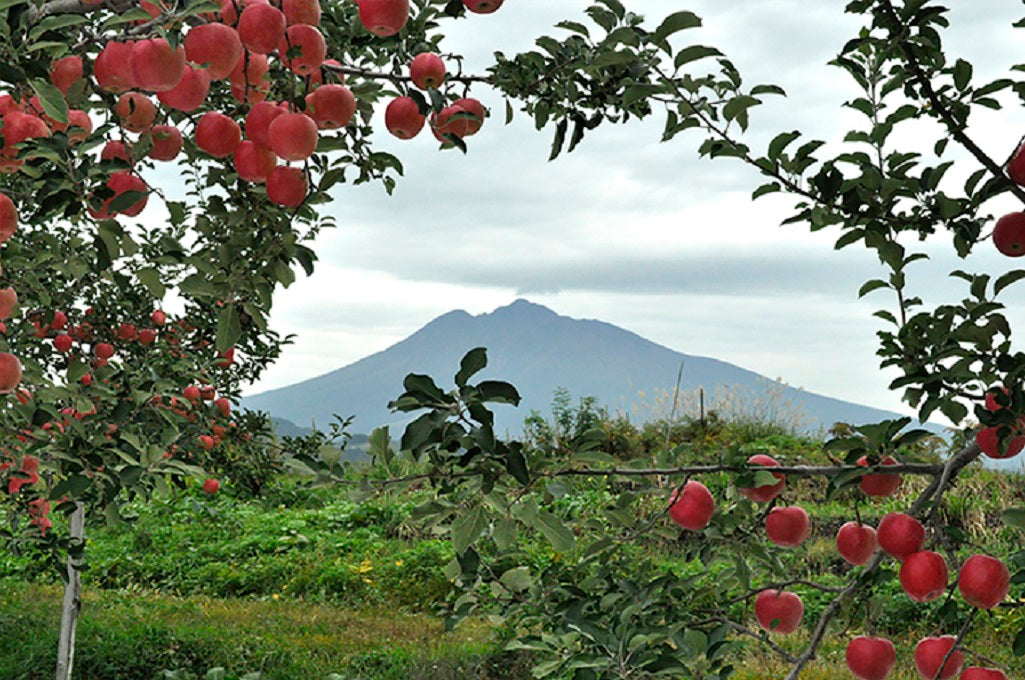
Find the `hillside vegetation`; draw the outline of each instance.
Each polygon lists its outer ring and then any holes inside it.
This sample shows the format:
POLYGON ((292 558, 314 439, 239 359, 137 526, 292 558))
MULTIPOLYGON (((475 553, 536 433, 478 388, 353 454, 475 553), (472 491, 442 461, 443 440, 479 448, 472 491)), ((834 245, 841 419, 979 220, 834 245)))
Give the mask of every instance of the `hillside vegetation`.
MULTIPOLYGON (((503 622, 483 610, 447 633, 443 621, 457 592, 452 585, 453 548, 417 519, 417 507, 434 496, 429 485, 353 502, 350 483, 313 488, 295 475, 277 474, 255 496, 225 478, 221 493, 210 498, 193 488, 148 505, 127 505, 127 523, 89 532, 89 561, 76 667, 79 678, 221 677, 386 679, 469 678, 507 680, 530 677, 531 652, 504 650, 511 627, 529 625, 529 616, 503 622)), ((820 440, 796 435, 789 424, 742 417, 664 417, 637 425, 625 416, 612 416, 587 399, 573 405, 564 392, 557 396, 552 415, 528 417, 524 436, 535 451, 555 455, 576 436, 602 436, 600 449, 616 457, 650 457, 653 463, 714 460, 726 449, 768 453, 785 461, 825 462, 820 440)), ((0 560, 0 680, 25 680, 48 676, 53 671, 60 587, 39 577, 31 555, 3 555, 0 560)), ((728 547, 697 540, 694 534, 667 529, 666 494, 636 499, 628 508, 637 526, 623 558, 624 568, 690 580, 710 603, 739 595, 720 590, 717 577, 735 566, 728 547), (707 572, 695 556, 708 548, 722 555, 707 572)), ((988 471, 973 463, 945 498, 940 517, 945 525, 968 536, 973 549, 1005 558, 1021 545, 1022 533, 998 520, 1003 509, 1023 505, 1025 487, 1022 476, 988 471)), ((839 525, 851 519, 849 501, 825 502, 821 483, 803 480, 789 486, 786 501, 803 505, 812 514, 813 536, 799 550, 777 551, 789 574, 835 585, 850 568, 837 554, 832 540, 839 525)), ((875 589, 880 602, 875 624, 904 649, 936 629, 934 618, 947 599, 924 605, 911 602, 893 577, 875 589)), ((567 519, 598 518, 618 510, 606 479, 564 480, 537 494, 537 500, 567 519)), ((1012 657, 1011 629, 1025 617, 1025 610, 1010 606, 986 616, 967 642, 1013 672, 1025 672, 1025 664, 1012 657)), ((782 677, 785 669, 760 642, 741 635, 726 650, 740 680, 782 677)), ((804 678, 847 678, 842 652, 848 636, 838 629, 804 678)), ((538 570, 570 568, 577 556, 555 552, 542 538, 521 534, 518 539, 538 570)), ((887 511, 903 509, 921 481, 906 480, 898 497, 859 505, 860 517, 873 524, 887 511)), ((945 443, 934 439, 905 453, 916 460, 936 459, 944 453, 945 443)), ((803 592, 807 621, 814 619, 826 601, 825 593, 803 592)), ((727 474, 704 480, 718 499, 731 493, 727 474)), ((901 680, 915 678, 909 654, 903 654, 893 677, 901 680)), ((732 604, 736 620, 753 622, 749 600, 732 604)), ((796 653, 808 636, 799 633, 792 638, 772 638, 796 653)), ((396 463, 392 475, 416 471, 411 464, 396 463)), ((1014 585, 1010 600, 1024 603, 1022 586, 1014 585)), ((253 474, 244 461, 236 461, 241 477, 253 474)), ((356 468, 350 474, 353 483, 367 471, 356 468)), ((704 604, 700 596, 688 605, 700 609, 704 604)))

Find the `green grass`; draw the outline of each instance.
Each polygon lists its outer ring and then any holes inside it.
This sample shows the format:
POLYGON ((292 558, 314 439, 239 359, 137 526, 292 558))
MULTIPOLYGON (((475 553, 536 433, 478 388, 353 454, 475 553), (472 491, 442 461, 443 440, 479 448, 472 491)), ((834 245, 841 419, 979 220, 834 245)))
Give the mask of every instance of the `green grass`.
MULTIPOLYGON (((474 620, 446 634, 440 621, 429 614, 403 613, 381 608, 357 610, 286 599, 251 601, 195 595, 185 598, 142 592, 134 593, 86 589, 76 653, 76 678, 151 678, 162 669, 182 669, 202 675, 211 667, 223 667, 233 674, 261 671, 264 680, 316 679, 336 672, 347 678, 397 679, 520 678, 526 672, 519 657, 500 652, 500 644, 486 625, 474 620)), ((33 680, 53 674, 61 592, 58 587, 30 585, 5 581, 0 596, 0 680, 33 680)))

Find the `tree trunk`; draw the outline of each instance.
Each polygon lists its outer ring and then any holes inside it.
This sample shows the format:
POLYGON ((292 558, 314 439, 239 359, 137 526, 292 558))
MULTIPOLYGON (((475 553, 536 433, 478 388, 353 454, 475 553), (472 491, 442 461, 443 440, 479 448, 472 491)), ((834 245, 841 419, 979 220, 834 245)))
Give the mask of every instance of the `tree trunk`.
MULTIPOLYGON (((71 680, 75 646, 76 627, 81 604, 81 573, 69 554, 67 565, 67 580, 63 597, 61 623, 56 674, 56 680, 71 680)), ((78 502, 71 517, 70 538, 80 540, 84 537, 84 503, 78 502)))

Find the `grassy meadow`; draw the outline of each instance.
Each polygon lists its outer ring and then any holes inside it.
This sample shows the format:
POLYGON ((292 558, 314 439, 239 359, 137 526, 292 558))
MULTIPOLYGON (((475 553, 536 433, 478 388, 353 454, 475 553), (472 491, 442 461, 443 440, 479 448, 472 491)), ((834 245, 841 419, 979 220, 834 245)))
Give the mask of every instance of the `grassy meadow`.
MULTIPOLYGON (((510 632, 489 622, 486 610, 446 633, 442 622, 453 590, 444 568, 455 557, 448 541, 413 520, 413 507, 430 497, 427 488, 355 504, 344 487, 312 488, 285 474, 272 480, 259 498, 234 492, 229 479, 214 498, 191 488, 145 505, 128 504, 126 525, 93 528, 88 534, 89 567, 84 576, 84 605, 78 633, 77 678, 221 678, 386 680, 449 679, 511 680, 530 677, 530 653, 503 651, 510 632)), ((736 447, 790 461, 824 461, 820 440, 795 435, 793 426, 766 419, 657 420, 640 426, 583 402, 556 412, 554 419, 528 421, 527 438, 542 447, 561 416, 563 428, 600 426, 606 433, 605 448, 623 457, 671 444, 687 443, 688 460, 708 460, 719 448, 736 447)), ((42 574, 27 556, 0 555, 0 680, 32 680, 53 675, 61 585, 42 574)), ((943 503, 942 521, 963 531, 977 550, 1003 557, 1021 548, 1022 532, 999 523, 1001 510, 1024 505, 1025 487, 1022 476, 994 473, 972 464, 943 503)), ((849 568, 836 554, 832 536, 852 516, 848 502, 823 502, 820 481, 794 482, 788 496, 812 514, 813 536, 800 550, 784 551, 782 558, 794 575, 808 575, 827 585, 841 583, 849 568)), ((910 651, 918 638, 938 632, 933 617, 943 601, 922 605, 910 601, 893 578, 876 592, 885 599, 874 624, 899 646, 894 680, 916 679, 910 651)), ((1009 677, 1023 677, 1025 664, 1011 654, 1012 639, 1025 618, 1025 609, 1008 607, 980 617, 967 646, 1009 670, 1009 677)), ((782 678, 787 668, 754 639, 733 653, 736 679, 782 678)), ((802 679, 849 678, 843 656, 846 642, 861 629, 830 631, 815 662, 802 679)), ((613 497, 600 481, 580 480, 553 507, 568 512, 600 511, 613 497)), ((641 537, 634 548, 639 557, 652 557, 682 577, 705 572, 700 562, 685 560, 675 545, 641 537)), ((872 523, 887 511, 904 509, 923 480, 906 480, 900 496, 861 507, 864 518, 872 523)), ((821 592, 803 592, 806 622, 813 620, 829 600, 821 592)), ((528 536, 523 549, 539 564, 553 558, 549 544, 528 536)), ((776 638, 784 648, 798 654, 809 633, 776 638)), ((730 479, 721 474, 705 480, 717 498, 724 493, 730 479)), ((753 615, 739 603, 734 614, 753 625, 753 615)), ((643 511, 656 513, 666 499, 652 498, 643 511)), ((724 567, 715 565, 702 578, 712 583, 724 567)), ((1021 600, 1025 590, 1015 584, 1010 597, 1021 600)), ((939 450, 919 451, 921 457, 938 456, 939 450)))

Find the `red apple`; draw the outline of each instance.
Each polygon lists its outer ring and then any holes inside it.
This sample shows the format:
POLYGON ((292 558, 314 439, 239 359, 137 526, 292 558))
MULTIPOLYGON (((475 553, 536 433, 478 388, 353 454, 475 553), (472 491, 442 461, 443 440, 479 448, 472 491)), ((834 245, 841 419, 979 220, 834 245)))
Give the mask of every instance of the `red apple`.
POLYGON ((214 404, 222 416, 226 418, 230 417, 231 409, 231 404, 229 400, 225 397, 221 397, 215 400, 214 404))
POLYGON ((137 133, 145 131, 153 125, 156 114, 156 108, 152 101, 145 95, 139 92, 128 92, 121 95, 115 106, 115 112, 118 116, 121 124, 126 130, 137 133))
MULTIPOLYGON (((891 497, 900 486, 902 479, 899 474, 870 473, 863 476, 859 483, 859 488, 865 495, 873 497, 891 497)), ((898 465, 898 461, 893 456, 887 456, 880 461, 883 466, 898 465)), ((868 466, 867 456, 863 456, 857 460, 857 466, 868 466)))
POLYGON ((1004 397, 1008 397, 1010 393, 1006 387, 999 386, 995 386, 986 391, 984 405, 987 410, 994 412, 1006 408, 997 401, 998 393, 1001 391, 1004 397))
POLYGON ((219 489, 220 485, 218 480, 211 478, 205 480, 202 486, 203 491, 208 494, 215 494, 219 489))
POLYGON ((1007 680, 1007 675, 1002 671, 998 669, 988 668, 973 666, 965 669, 960 677, 960 680, 1007 680))
POLYGON ((108 359, 112 357, 114 353, 114 346, 108 343, 98 343, 94 349, 95 356, 100 359, 108 359))
POLYGON ((1010 583, 1010 572, 1004 563, 998 559, 984 555, 974 555, 963 564, 958 579, 958 587, 966 602, 978 608, 991 609, 999 605, 1007 596, 1010 583))
POLYGON ((106 182, 106 186, 113 194, 110 198, 105 199, 98 210, 90 207, 90 214, 96 219, 108 219, 120 214, 133 217, 141 213, 148 201, 148 187, 143 180, 127 171, 113 173, 106 182), (111 205, 118 197, 129 192, 137 192, 143 194, 141 198, 137 199, 134 203, 120 211, 111 211, 111 205))
POLYGON ((241 141, 241 130, 237 122, 230 117, 222 113, 214 111, 208 111, 201 117, 196 127, 195 137, 197 146, 215 158, 225 158, 232 155, 241 141))
POLYGON ((76 55, 71 55, 60 59, 52 63, 50 70, 50 82, 66 96, 73 85, 83 78, 83 62, 81 57, 76 55))
POLYGON ((166 161, 174 160, 182 150, 183 142, 182 135, 178 129, 171 125, 156 125, 151 128, 152 147, 147 156, 155 160, 166 161))
POLYGON ((361 22, 367 30, 380 37, 386 37, 394 35, 402 29, 408 19, 409 11, 409 0, 359 0, 359 14, 361 22))
POLYGON ((269 200, 284 207, 295 208, 301 205, 305 199, 308 189, 308 185, 305 174, 302 169, 285 166, 277 166, 268 176, 266 182, 266 189, 269 200))
POLYGON ((317 26, 321 18, 321 9, 319 0, 283 0, 281 4, 281 8, 286 18, 286 21, 289 26, 297 24, 306 24, 312 26, 317 26))
POLYGON ((266 3, 254 3, 244 8, 240 16, 238 24, 238 32, 242 45, 252 52, 265 55, 274 52, 278 47, 284 37, 286 26, 285 16, 280 10, 266 3))
POLYGON ((223 369, 229 368, 232 364, 234 360, 234 356, 235 352, 234 347, 230 347, 223 352, 218 352, 217 355, 219 361, 215 362, 215 365, 223 369))
POLYGON ((444 82, 446 74, 446 67, 442 59, 437 54, 426 52, 415 55, 410 65, 410 79, 420 90, 436 89, 444 82))
POLYGON ((12 201, 6 194, 0 193, 0 243, 5 242, 11 238, 17 229, 18 223, 18 216, 17 209, 12 201))
POLYGON ((228 77, 242 58, 243 48, 237 31, 232 27, 218 23, 209 23, 194 27, 186 35, 184 42, 186 58, 198 66, 207 65, 206 72, 211 80, 222 80, 228 77))
POLYGON ((908 556, 920 550, 925 541, 925 529, 917 519, 903 513, 894 513, 884 515, 877 529, 877 536, 880 547, 890 555, 901 561, 905 560, 908 556))
POLYGON ((241 179, 251 182, 258 183, 265 182, 268 175, 277 166, 278 158, 271 150, 250 140, 243 140, 235 150, 233 160, 236 171, 241 179))
POLYGON ((473 115, 477 120, 465 118, 466 131, 465 136, 470 136, 476 134, 480 129, 486 116, 486 110, 479 100, 472 98, 461 98, 454 101, 453 105, 461 108, 468 113, 473 115))
POLYGON ((269 125, 270 147, 275 154, 286 161, 301 161, 310 157, 316 149, 318 138, 318 130, 316 122, 308 115, 301 113, 285 113, 273 120, 269 125))
POLYGON ((199 108, 205 101, 209 93, 211 78, 206 70, 186 66, 185 71, 178 84, 173 88, 167 91, 158 93, 157 97, 163 105, 169 108, 184 112, 192 112, 199 108))
POLYGON ((10 319, 17 304, 18 300, 18 296, 16 290, 9 286, 0 290, 0 320, 10 319))
POLYGON ((6 352, 0 352, 0 393, 9 393, 14 391, 20 382, 22 377, 22 367, 19 360, 13 354, 6 352))
POLYGON ((416 101, 410 97, 400 97, 391 101, 385 109, 385 124, 390 133, 401 139, 410 139, 416 136, 424 126, 426 118, 420 111, 416 101))
POLYGON ((796 547, 802 544, 810 532, 810 521, 807 512, 799 506, 774 507, 765 519, 765 527, 770 540, 777 545, 785 547, 796 547))
POLYGON ((153 343, 157 337, 156 331, 150 328, 144 328, 139 331, 139 341, 142 346, 147 346, 153 343))
POLYGON ((91 133, 93 129, 93 124, 91 119, 85 111, 74 109, 68 110, 68 124, 62 128, 68 135, 69 143, 73 145, 85 141, 91 133))
POLYGON ((269 126, 277 117, 285 113, 284 109, 272 102, 263 101, 254 105, 250 110, 245 119, 245 133, 247 138, 266 148, 270 148, 271 144, 269 132, 269 126))
POLYGON ((122 93, 137 86, 131 65, 132 42, 125 42, 109 41, 93 62, 93 73, 100 88, 115 93, 122 93))
POLYGON ((480 14, 489 14, 494 12, 502 6, 504 0, 463 0, 463 3, 469 12, 480 14))
MULTIPOLYGON (((785 484, 785 475, 778 473, 771 473, 780 481, 773 485, 766 485, 750 488, 742 488, 738 491, 746 497, 757 502, 767 502, 777 497, 782 491, 785 484)), ((748 464, 756 466, 779 466, 778 462, 770 456, 763 454, 758 454, 751 456, 748 460, 748 464)))
POLYGON ((903 589, 912 599, 918 602, 929 602, 939 597, 946 591, 949 575, 947 565, 943 557, 933 551, 918 551, 908 556, 904 561, 901 567, 899 577, 903 589))
POLYGON ((278 46, 278 54, 286 68, 301 76, 309 75, 319 70, 327 55, 327 47, 324 37, 316 27, 304 24, 297 24, 287 27, 284 36, 278 46))
POLYGON ((306 96, 307 113, 316 122, 318 129, 338 129, 348 125, 356 111, 356 101, 351 91, 343 85, 329 84, 320 87, 306 96))
POLYGON ((53 339, 54 347, 61 353, 67 353, 72 348, 73 342, 73 338, 67 334, 59 334, 53 339))
POLYGON ((896 656, 894 646, 888 639, 860 636, 851 640, 846 649, 846 663, 852 674, 859 680, 884 680, 889 674, 895 664, 896 656))
POLYGON ((1001 446, 999 427, 987 427, 979 430, 976 434, 976 441, 983 453, 990 458, 999 459, 1011 458, 1025 449, 1025 435, 1019 435, 1010 437, 1004 446, 1001 446))
POLYGON ((964 653, 961 649, 952 652, 944 665, 943 660, 954 645, 956 638, 948 635, 940 637, 928 637, 921 640, 916 646, 914 653, 915 666, 921 676, 930 680, 948 680, 958 674, 964 662, 964 653))
POLYGON ((167 318, 166 313, 159 309, 154 311, 151 315, 151 321, 154 325, 159 326, 163 326, 166 322, 167 318))
POLYGON ((214 448, 215 444, 213 437, 209 435, 200 435, 198 439, 202 447, 206 450, 210 450, 214 448))
POLYGON ((714 499, 705 485, 698 481, 690 480, 681 488, 675 490, 670 500, 669 515, 677 524, 686 529, 697 531, 704 529, 708 524, 714 512, 715 506, 714 499))
POLYGON ((800 597, 793 592, 768 589, 760 592, 756 598, 754 607, 756 618, 763 629, 774 633, 787 634, 797 629, 800 624, 804 611, 803 603, 800 597))
POLYGON ((1016 212, 1005 215, 997 220, 993 233, 993 242, 1000 253, 1011 257, 1019 257, 1025 255, 1025 213, 1016 212))
POLYGON ((1007 169, 1008 177, 1017 184, 1025 186, 1025 144, 1022 144, 1017 150, 1008 164, 1007 169))
POLYGON ((130 56, 131 70, 137 88, 154 92, 163 92, 173 89, 180 81, 185 71, 186 59, 183 47, 173 48, 163 37, 137 41, 132 47, 130 56))
POLYGON ((188 400, 192 402, 197 402, 200 398, 200 390, 198 386, 193 385, 185 388, 183 392, 183 396, 188 400))
POLYGON ((866 564, 878 547, 876 531, 873 527, 853 521, 849 521, 842 526, 837 533, 836 542, 838 551, 843 558, 852 565, 862 565, 866 564))
POLYGON ((101 152, 101 161, 107 161, 116 159, 124 161, 127 165, 132 165, 131 153, 129 146, 123 141, 113 140, 107 142, 101 152))

